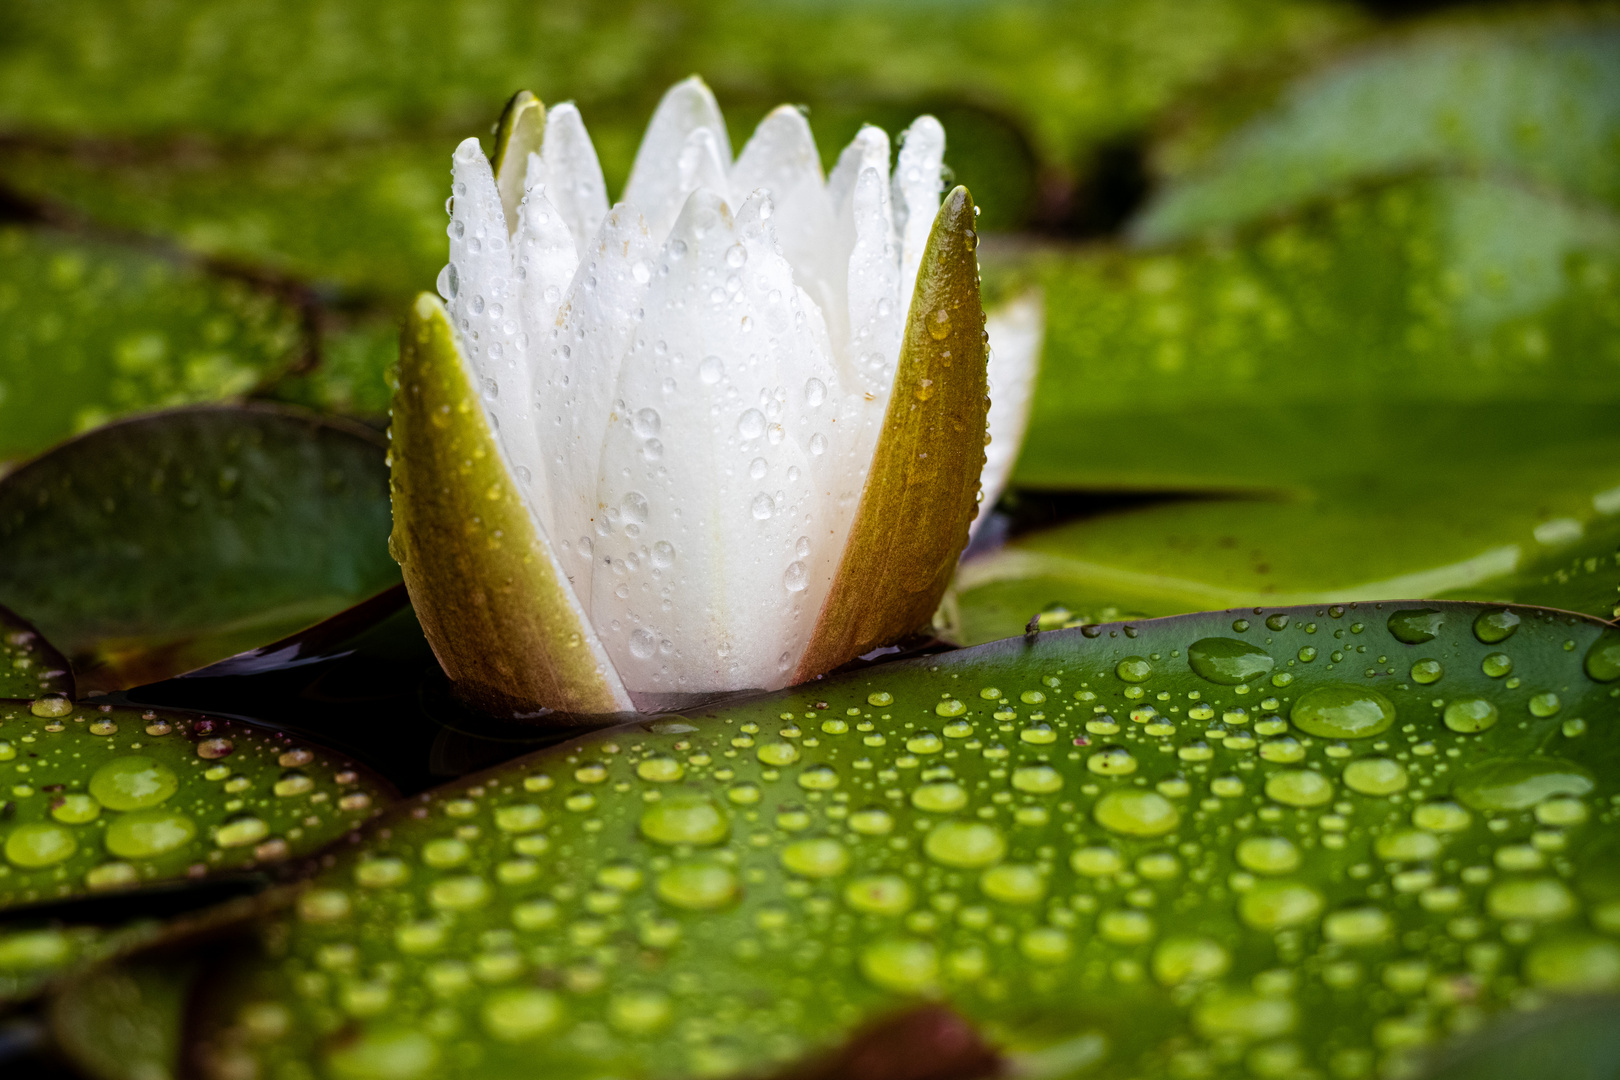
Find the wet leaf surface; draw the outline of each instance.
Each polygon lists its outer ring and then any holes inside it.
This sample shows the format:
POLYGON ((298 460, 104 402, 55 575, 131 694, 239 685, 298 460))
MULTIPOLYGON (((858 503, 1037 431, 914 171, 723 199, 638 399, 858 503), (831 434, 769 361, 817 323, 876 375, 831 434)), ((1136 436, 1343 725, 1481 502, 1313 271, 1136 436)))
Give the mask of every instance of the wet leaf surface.
POLYGON ((69 436, 133 412, 240 397, 288 368, 302 353, 297 310, 268 293, 238 281, 224 280, 141 247, 90 239, 52 230, 0 226, 0 463, 24 459, 69 436))
POLYGON ((382 439, 365 428, 265 406, 184 410, 127 421, 70 441, 0 480, 0 601, 25 614, 75 663, 81 693, 155 681, 276 640, 399 583, 399 572, 385 548, 390 518, 382 439))
POLYGON ((1540 611, 1437 602, 1231 611, 1049 634, 895 664, 703 714, 663 717, 585 737, 410 801, 324 870, 266 935, 267 957, 234 966, 199 1005, 211 1072, 313 1068, 344 1077, 575 1075, 759 1072, 839 1043, 853 1028, 921 1000, 948 1001, 1010 1058, 1111 1075, 1321 1071, 1351 1077, 1410 1067, 1428 1047, 1507 1008, 1531 1009, 1566 992, 1620 985, 1620 891, 1609 834, 1618 750, 1610 736, 1620 645, 1600 623, 1540 611))
POLYGON ((1132 227, 1139 240, 1158 243, 1255 220, 1360 181, 1434 168, 1501 173, 1620 208, 1620 159, 1613 153, 1620 126, 1620 29, 1612 14, 1581 16, 1575 8, 1554 9, 1528 17, 1451 20, 1377 46, 1360 48, 1335 63, 1313 68, 1239 124, 1214 106, 1202 123, 1189 123, 1158 152, 1172 178, 1132 227))
POLYGON ((61 696, 70 699, 74 696, 74 684, 67 660, 39 635, 33 626, 6 609, 0 607, 0 698, 29 700, 49 696, 61 696))
POLYGON ((0 930, 0 1006, 32 997, 63 973, 119 951, 124 947, 150 939, 161 925, 152 919, 114 929, 94 925, 8 924, 0 930))
POLYGON ((1029 432, 1014 482, 1035 488, 1173 491, 1323 490, 1334 477, 1371 472, 1403 475, 1440 464, 1460 471, 1498 450, 1497 430, 1559 441, 1608 432, 1611 403, 1620 397, 1620 273, 1620 226, 1602 212, 1576 209, 1551 197, 1488 181, 1435 180, 1396 184, 1319 205, 1293 219, 1163 253, 1091 252, 1035 257, 1023 271, 987 265, 986 280, 1003 290, 1036 281, 1047 290, 1048 336, 1029 432))
POLYGON ((288 859, 317 850, 372 816, 391 799, 387 783, 351 761, 290 736, 230 720, 108 706, 72 707, 55 699, 0 708, 0 788, 7 798, 0 875, 0 909, 16 908, 176 881, 278 868, 288 859))

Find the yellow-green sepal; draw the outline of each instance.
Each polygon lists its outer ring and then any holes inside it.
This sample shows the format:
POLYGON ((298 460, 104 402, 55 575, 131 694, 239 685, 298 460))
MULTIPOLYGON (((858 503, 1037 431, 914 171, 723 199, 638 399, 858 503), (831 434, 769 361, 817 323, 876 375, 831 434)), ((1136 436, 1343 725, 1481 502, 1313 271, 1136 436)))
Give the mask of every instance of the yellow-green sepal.
POLYGON ((545 708, 578 715, 630 711, 635 708, 502 458, 445 309, 437 296, 419 295, 402 330, 398 381, 392 404, 391 489, 394 523, 390 543, 424 632, 459 697, 476 707, 502 714, 529 714, 545 708))
POLYGON ((509 100, 495 129, 495 145, 491 162, 507 225, 508 235, 516 233, 518 222, 518 208, 524 195, 528 154, 540 152, 543 141, 546 111, 542 101, 529 90, 521 90, 509 100))
POLYGON ((839 567, 795 679, 801 682, 927 625, 946 590, 976 513, 987 426, 987 355, 977 261, 974 203, 966 188, 958 186, 947 195, 936 218, 919 271, 884 424, 839 567))

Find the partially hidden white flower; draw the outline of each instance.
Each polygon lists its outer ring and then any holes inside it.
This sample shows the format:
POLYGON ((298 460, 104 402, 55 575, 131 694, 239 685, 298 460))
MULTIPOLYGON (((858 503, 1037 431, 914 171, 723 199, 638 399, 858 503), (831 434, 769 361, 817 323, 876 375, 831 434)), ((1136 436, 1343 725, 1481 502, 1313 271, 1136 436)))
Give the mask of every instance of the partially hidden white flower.
MULTIPOLYGON (((779 687, 801 678, 811 637, 831 619, 829 593, 850 556, 851 535, 885 427, 929 406, 930 378, 890 415, 910 306, 940 206, 945 135, 935 118, 922 116, 903 135, 892 174, 889 138, 877 127, 863 127, 825 180, 808 122, 797 108, 773 110, 733 161, 722 116, 708 87, 693 77, 664 95, 637 154, 622 201, 610 209, 600 165, 578 109, 569 104, 508 115, 495 169, 472 138, 454 152, 450 259, 438 282, 464 369, 479 395, 505 470, 515 488, 537 534, 524 563, 552 561, 568 610, 551 617, 583 626, 577 637, 613 708, 670 694, 779 687)), ((1014 309, 989 378, 1008 387, 1002 407, 991 406, 992 454, 993 500, 1016 457, 1039 339, 1039 310, 1014 309)), ((442 660, 466 619, 499 635, 500 586, 476 581, 453 619, 427 627, 442 660)), ((959 336, 961 313, 942 304, 919 324, 947 347, 956 342, 963 368, 983 370, 981 335, 959 336)), ((469 588, 463 559, 454 573, 419 569, 412 592, 469 588)), ((897 564, 893 582, 868 572, 872 605, 917 587, 897 564)), ((400 518, 401 454, 429 455, 401 445, 396 429, 396 519, 400 518)), ((432 544, 418 527, 413 551, 432 544)), ((972 316, 980 319, 974 274, 972 316)))

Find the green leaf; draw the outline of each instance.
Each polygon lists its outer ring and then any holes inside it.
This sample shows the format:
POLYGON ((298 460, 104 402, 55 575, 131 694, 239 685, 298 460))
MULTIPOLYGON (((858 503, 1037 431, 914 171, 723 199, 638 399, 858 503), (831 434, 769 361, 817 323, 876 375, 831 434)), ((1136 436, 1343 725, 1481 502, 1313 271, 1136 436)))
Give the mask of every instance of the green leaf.
POLYGON ((1142 241, 1160 243, 1254 220, 1364 180, 1435 168, 1500 172, 1620 208, 1620 60, 1620 24, 1608 13, 1592 18, 1567 9, 1548 17, 1455 20, 1351 54, 1301 77, 1228 132, 1221 111, 1185 127, 1159 154, 1171 167, 1172 179, 1138 219, 1133 230, 1142 241))
POLYGON ((1028 436, 1014 482, 1033 487, 1198 491, 1310 489, 1327 477, 1495 466, 1495 454, 1510 456, 1494 432, 1535 432, 1537 440, 1569 440, 1608 432, 1620 382, 1620 227, 1613 218, 1515 187, 1479 180, 1441 179, 1398 184, 1318 205, 1295 219, 1161 253, 1102 252, 1040 255, 1022 267, 987 268, 987 280, 1003 291, 1038 284, 1047 292, 1047 343, 1028 436))
POLYGON ((276 640, 399 583, 398 570, 385 548, 390 522, 383 440, 368 429, 265 405, 182 410, 121 422, 70 441, 0 480, 0 602, 26 615, 74 662, 81 689, 117 689, 171 676, 276 640))
POLYGON ((328 313, 323 322, 318 361, 313 367, 287 375, 270 388, 267 394, 277 400, 321 411, 349 415, 379 426, 385 422, 393 385, 391 372, 398 359, 400 320, 394 313, 333 317, 328 313))
POLYGON ((280 734, 239 722, 108 706, 75 708, 61 701, 48 706, 0 708, 0 787, 8 798, 0 850, 0 910, 227 873, 276 870, 284 861, 323 847, 372 816, 391 799, 386 783, 347 759, 280 734))
POLYGON ((425 795, 372 826, 306 887, 290 917, 266 925, 270 954, 230 971, 193 1018, 204 1044, 233 1047, 269 1076, 309 1072, 347 1078, 768 1074, 907 1006, 940 1001, 970 1019, 1018 1070, 1106 1077, 1229 1074, 1242 1063, 1261 1075, 1406 1073, 1424 1048, 1507 1009, 1528 1010, 1565 992, 1620 986, 1620 891, 1611 825, 1620 779, 1616 726, 1620 638, 1600 622, 1532 609, 1429 602, 1229 611, 1056 633, 872 668, 747 702, 592 734, 425 795))
POLYGON ((60 696, 71 700, 74 696, 74 681, 67 659, 39 635, 32 625, 0 606, 0 699, 32 699, 50 696, 60 696))
POLYGON ((186 963, 139 961, 100 967, 73 981, 51 999, 50 1020, 57 1047, 86 1075, 96 1080, 168 1080, 182 1073, 182 1019, 197 961, 186 963))
POLYGON ((0 1007, 34 996, 62 975, 156 936, 160 926, 155 920, 141 920, 114 930, 92 925, 67 925, 40 923, 20 925, 10 921, 0 931, 0 1007))
POLYGON ((66 437, 135 411, 239 397, 284 370, 300 354, 298 312, 270 294, 240 282, 212 277, 193 266, 156 256, 146 249, 91 240, 51 230, 0 227, 0 463, 27 457, 66 437))
POLYGON ((1620 441, 1612 437, 1528 445, 1510 439, 1449 469, 1436 465, 1456 449, 1443 443, 1408 447, 1413 465, 1330 478, 1322 495, 1272 501, 1224 499, 1180 501, 1086 518, 1025 536, 959 567, 952 606, 955 640, 975 644, 1021 633, 1031 618, 1041 614, 1043 629, 1121 618, 1163 616, 1221 607, 1368 600, 1415 595, 1542 604, 1612 618, 1620 575, 1609 558, 1587 578, 1584 593, 1552 592, 1549 575, 1616 547, 1620 441))

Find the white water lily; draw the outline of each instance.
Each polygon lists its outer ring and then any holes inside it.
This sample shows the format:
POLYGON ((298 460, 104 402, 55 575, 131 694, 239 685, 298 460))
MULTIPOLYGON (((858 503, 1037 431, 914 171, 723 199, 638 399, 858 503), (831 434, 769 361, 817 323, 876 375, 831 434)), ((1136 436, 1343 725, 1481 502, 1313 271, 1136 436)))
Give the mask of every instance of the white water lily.
MULTIPOLYGON (((889 139, 878 127, 863 128, 825 179, 806 118, 786 106, 769 114, 734 161, 713 94, 695 77, 670 89, 651 120, 620 203, 610 209, 600 166, 578 109, 514 99, 493 167, 472 138, 454 152, 450 260, 438 280, 462 366, 478 392, 503 465, 490 496, 509 478, 536 534, 521 560, 565 582, 548 617, 572 625, 603 693, 590 700, 622 709, 661 695, 779 687, 806 676, 807 650, 825 664, 837 648, 810 649, 813 636, 829 631, 835 581, 851 569, 855 520, 880 510, 869 479, 881 439, 912 413, 928 413, 933 379, 890 413, 904 338, 912 332, 948 370, 958 349, 962 376, 977 377, 980 424, 954 422, 950 441, 973 453, 935 456, 952 467, 946 487, 977 480, 983 434, 983 350, 977 324, 967 335, 948 304, 909 313, 941 202, 944 131, 933 117, 922 116, 903 134, 892 176, 889 139)), ((491 638, 501 635, 501 599, 460 560, 451 573, 417 568, 402 554, 413 595, 458 589, 468 597, 431 600, 462 612, 443 624, 423 618, 442 660, 470 617, 491 638)), ((998 427, 1021 434, 1039 332, 1037 312, 1016 314, 991 377, 1010 388, 998 427)), ((903 561, 879 558, 864 578, 865 600, 880 607, 924 587, 903 561)), ((932 542, 950 562, 965 541, 971 498, 956 536, 932 542)), ((1016 456, 1012 447, 995 446, 997 491, 1016 456)), ((417 528, 414 550, 461 541, 447 531, 438 542, 417 528)), ((396 519, 400 518, 401 447, 396 430, 396 519)), ((974 245, 971 215, 958 226, 969 253, 974 245)), ((980 320, 974 273, 970 317, 980 320)), ((926 448, 912 455, 926 473, 926 448)))

